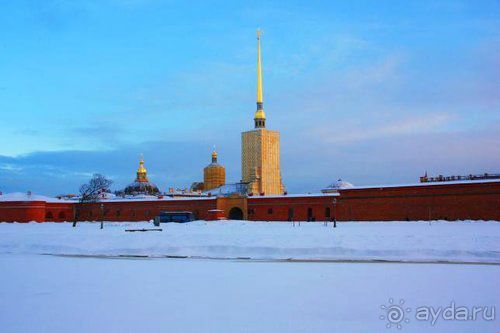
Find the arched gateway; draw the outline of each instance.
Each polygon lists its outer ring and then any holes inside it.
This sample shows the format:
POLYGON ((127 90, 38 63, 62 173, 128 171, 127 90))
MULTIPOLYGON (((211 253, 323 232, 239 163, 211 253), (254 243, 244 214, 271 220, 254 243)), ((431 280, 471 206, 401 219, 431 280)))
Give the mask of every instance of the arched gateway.
POLYGON ((242 220, 243 218, 243 212, 240 208, 236 207, 234 207, 230 209, 229 214, 229 219, 232 220, 242 220))

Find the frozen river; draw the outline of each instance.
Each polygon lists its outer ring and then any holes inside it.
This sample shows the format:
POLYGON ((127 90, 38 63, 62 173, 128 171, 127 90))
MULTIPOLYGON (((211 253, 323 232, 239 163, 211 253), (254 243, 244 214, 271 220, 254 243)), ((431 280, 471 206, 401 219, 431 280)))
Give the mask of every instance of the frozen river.
POLYGON ((396 327, 386 328, 389 320, 380 318, 387 313, 380 306, 392 303, 411 309, 404 314, 408 322, 401 321, 403 332, 499 332, 499 320, 449 321, 438 318, 433 327, 429 321, 415 320, 415 308, 424 306, 447 307, 453 301, 459 306, 500 306, 500 265, 349 263, 294 263, 177 259, 111 259, 66 257, 30 254, 1 254, 0 259, 0 325, 3 332, 384 332, 399 331, 396 327))

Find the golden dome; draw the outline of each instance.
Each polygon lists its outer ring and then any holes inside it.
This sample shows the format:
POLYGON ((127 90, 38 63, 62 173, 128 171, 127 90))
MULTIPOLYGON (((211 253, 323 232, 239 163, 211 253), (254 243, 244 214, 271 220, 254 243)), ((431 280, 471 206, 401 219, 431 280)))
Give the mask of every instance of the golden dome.
POLYGON ((210 190, 217 187, 221 186, 225 184, 225 169, 222 165, 218 164, 217 159, 218 155, 215 149, 212 153, 212 163, 204 168, 204 190, 210 190))
POLYGON ((136 181, 139 182, 148 182, 147 174, 147 170, 144 166, 144 157, 143 159, 142 155, 139 163, 139 167, 137 171, 137 176, 136 181))
POLYGON ((139 167, 137 171, 137 173, 145 174, 147 173, 147 169, 144 166, 144 160, 141 158, 139 167))
POLYGON ((264 110, 260 109, 261 110, 257 110, 255 113, 254 119, 263 119, 265 120, 266 118, 264 110))

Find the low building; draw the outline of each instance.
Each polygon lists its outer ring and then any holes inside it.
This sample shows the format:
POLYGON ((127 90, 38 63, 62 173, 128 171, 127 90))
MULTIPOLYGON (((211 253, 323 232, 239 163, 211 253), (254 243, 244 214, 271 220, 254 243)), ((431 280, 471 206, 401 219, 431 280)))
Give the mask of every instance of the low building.
POLYGON ((338 188, 336 192, 328 193, 284 195, 248 196, 233 194, 222 196, 176 197, 159 196, 131 199, 118 197, 80 206, 74 201, 51 198, 34 195, 8 194, 0 195, 0 221, 16 222, 72 221, 76 215, 80 221, 149 221, 161 211, 190 211, 199 219, 227 218, 232 219, 245 219, 253 221, 322 221, 335 219, 339 221, 393 221, 420 220, 424 221, 437 220, 500 220, 500 180, 477 180, 473 181, 441 182, 400 185, 366 186, 362 187, 338 188))

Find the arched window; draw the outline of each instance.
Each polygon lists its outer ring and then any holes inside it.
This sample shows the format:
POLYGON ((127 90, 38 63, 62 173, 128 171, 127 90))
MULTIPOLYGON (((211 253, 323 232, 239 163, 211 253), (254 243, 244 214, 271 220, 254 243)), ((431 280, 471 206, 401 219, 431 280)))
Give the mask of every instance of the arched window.
POLYGON ((307 221, 311 221, 313 218, 313 210, 310 206, 307 210, 307 221))
POLYGON ((47 211, 49 212, 46 212, 46 214, 45 218, 48 220, 52 220, 53 218, 53 213, 51 211, 47 211))
POLYGON ((58 218, 61 219, 65 219, 66 218, 65 213, 61 211, 60 213, 59 211, 58 218))
POLYGON ((330 207, 326 207, 325 210, 325 219, 328 219, 326 220, 330 219, 331 215, 330 207))

